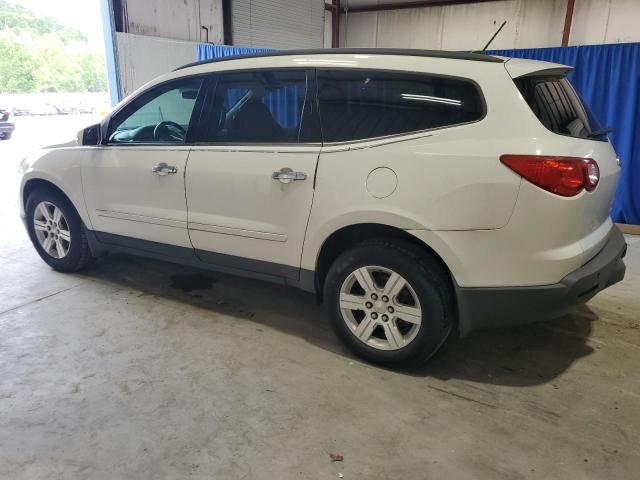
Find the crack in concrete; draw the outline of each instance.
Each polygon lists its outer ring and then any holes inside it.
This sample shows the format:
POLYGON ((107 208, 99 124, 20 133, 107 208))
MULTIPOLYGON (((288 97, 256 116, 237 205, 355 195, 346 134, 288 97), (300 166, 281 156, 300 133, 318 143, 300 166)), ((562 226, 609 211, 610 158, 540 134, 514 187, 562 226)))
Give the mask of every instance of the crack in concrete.
POLYGON ((0 312, 0 316, 5 315, 3 314, 9 313, 16 310, 39 302, 68 291, 73 289, 83 284, 79 283, 72 286, 58 291, 38 298, 22 304, 16 306, 0 312))

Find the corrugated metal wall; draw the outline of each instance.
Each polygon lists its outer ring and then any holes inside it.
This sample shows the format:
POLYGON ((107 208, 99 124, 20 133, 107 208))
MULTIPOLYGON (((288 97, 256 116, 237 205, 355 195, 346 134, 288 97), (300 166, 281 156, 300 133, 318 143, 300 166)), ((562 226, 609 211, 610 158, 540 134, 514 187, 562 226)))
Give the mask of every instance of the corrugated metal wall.
POLYGON ((201 29, 201 25, 209 28, 209 41, 215 43, 223 43, 223 24, 221 0, 123 0, 123 7, 126 14, 126 28, 125 33, 129 33, 197 42, 206 40, 206 33, 201 29))
POLYGON ((233 44, 239 46, 285 49, 308 48, 322 48, 324 43, 324 0, 232 0, 232 26, 233 44))
MULTIPOLYGON (((388 47, 457 50, 481 49, 503 21, 509 22, 491 46, 496 49, 556 47, 561 45, 566 10, 567 0, 502 0, 492 2, 374 12, 350 13, 341 15, 341 46, 356 47, 388 47)), ((570 39, 570 45, 634 42, 640 41, 640 29, 637 24, 640 11, 640 0, 578 0, 575 4, 574 19, 570 39)), ((349 5, 343 1, 342 6, 349 5)))
POLYGON ((127 96, 145 83, 160 75, 168 72, 177 67, 194 61, 197 43, 171 39, 123 33, 118 32, 116 34, 117 49, 119 57, 118 65, 119 87, 119 94, 120 98, 127 96))

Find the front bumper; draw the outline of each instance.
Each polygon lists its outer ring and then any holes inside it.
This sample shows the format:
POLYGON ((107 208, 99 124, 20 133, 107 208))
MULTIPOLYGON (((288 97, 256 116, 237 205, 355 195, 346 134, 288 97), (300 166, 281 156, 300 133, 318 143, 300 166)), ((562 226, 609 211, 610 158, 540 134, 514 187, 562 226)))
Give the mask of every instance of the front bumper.
POLYGON ((539 286, 521 287, 465 288, 456 286, 460 335, 464 336, 475 330, 482 329, 520 325, 536 321, 553 319, 568 313, 576 307, 585 303, 602 290, 622 280, 625 273, 625 266, 622 260, 626 253, 627 246, 623 234, 615 226, 610 232, 604 248, 592 259, 580 268, 569 274, 556 284, 539 286))

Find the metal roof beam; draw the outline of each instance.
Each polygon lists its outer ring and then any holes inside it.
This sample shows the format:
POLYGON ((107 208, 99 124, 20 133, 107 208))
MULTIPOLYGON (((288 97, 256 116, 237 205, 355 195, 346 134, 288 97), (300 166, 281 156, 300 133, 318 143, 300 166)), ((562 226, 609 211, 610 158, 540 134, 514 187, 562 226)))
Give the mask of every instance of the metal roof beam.
MULTIPOLYGON (((410 1, 398 3, 383 3, 375 5, 350 7, 351 8, 341 7, 340 9, 341 13, 351 13, 366 12, 383 11, 404 9, 419 8, 464 4, 479 3, 491 1, 497 1, 495 0, 423 0, 419 1, 410 1)), ((329 5, 325 7, 330 10, 333 5, 329 5)))

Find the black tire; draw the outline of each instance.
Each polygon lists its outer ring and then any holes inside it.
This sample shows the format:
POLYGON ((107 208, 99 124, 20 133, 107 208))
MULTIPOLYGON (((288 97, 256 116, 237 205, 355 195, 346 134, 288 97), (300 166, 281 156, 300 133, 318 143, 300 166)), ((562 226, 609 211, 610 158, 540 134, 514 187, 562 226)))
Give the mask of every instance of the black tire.
POLYGON ((334 262, 330 268, 324 284, 324 298, 330 321, 335 332, 355 354, 372 363, 393 367, 400 367, 424 363, 437 351, 447 338, 454 324, 454 307, 453 294, 448 274, 441 265, 427 254, 409 242, 398 239, 376 239, 364 242, 342 253, 334 262), (407 345, 395 350, 381 350, 361 341, 347 324, 340 307, 340 290, 347 277, 358 268, 373 265, 385 268, 397 273, 408 282, 418 298, 422 312, 422 320, 414 337, 407 345))
POLYGON ((3 132, 5 133, 0 133, 0 140, 9 140, 11 137, 11 132, 3 132))
POLYGON ((25 210, 27 229, 31 241, 41 258, 56 271, 65 272, 75 272, 84 268, 91 256, 87 238, 86 229, 75 208, 67 198, 52 188, 38 188, 29 195, 26 202, 25 210), (36 235, 34 224, 34 214, 36 207, 42 202, 49 202, 62 211, 70 232, 70 240, 67 254, 62 258, 56 258, 45 251, 36 235))

